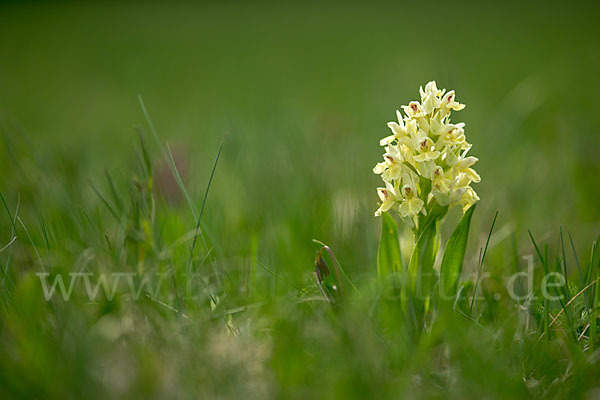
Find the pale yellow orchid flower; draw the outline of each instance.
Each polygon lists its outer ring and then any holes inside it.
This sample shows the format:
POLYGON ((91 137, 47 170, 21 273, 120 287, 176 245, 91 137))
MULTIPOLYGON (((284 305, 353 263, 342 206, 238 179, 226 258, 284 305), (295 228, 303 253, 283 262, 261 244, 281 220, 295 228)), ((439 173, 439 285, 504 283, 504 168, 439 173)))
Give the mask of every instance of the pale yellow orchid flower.
POLYGON ((479 174, 471 168, 478 160, 476 157, 470 156, 466 156, 470 148, 470 147, 464 151, 462 155, 457 156, 453 150, 449 149, 447 153, 445 158, 446 162, 449 166, 454 168, 455 177, 462 173, 469 181, 464 185, 467 185, 471 182, 477 183, 481 181, 479 174))
POLYGON ((448 194, 450 191, 454 180, 450 171, 445 172, 443 168, 439 166, 436 166, 432 174, 432 189, 434 189, 441 193, 448 194))
POLYGON ((431 81, 426 84, 424 91, 422 85, 419 89, 419 91, 421 96, 421 100, 423 103, 428 95, 432 95, 436 97, 441 98, 446 90, 440 90, 438 89, 435 81, 431 81))
POLYGON ((380 140, 380 146, 387 146, 395 141, 399 144, 411 145, 412 144, 409 133, 408 129, 414 129, 412 125, 407 128, 405 124, 401 113, 397 109, 396 113, 397 113, 398 122, 390 122, 386 125, 392 130, 393 134, 380 140))
POLYGON ((415 161, 420 162, 428 161, 437 159, 440 155, 440 151, 435 150, 434 143, 432 139, 426 136, 425 137, 418 139, 417 150, 418 154, 413 157, 415 161))
POLYGON ((440 136, 437 142, 438 146, 448 145, 449 146, 460 145, 461 147, 468 146, 464 132, 465 123, 460 123, 456 124, 452 124, 442 125, 440 132, 440 136))
POLYGON ((400 150, 398 146, 390 145, 385 148, 387 152, 383 155, 384 161, 377 164, 373 169, 373 173, 382 175, 382 179, 387 182, 400 178, 403 172, 403 163, 404 159, 400 150))
POLYGON ((425 214, 433 201, 443 206, 461 205, 464 211, 480 199, 470 185, 478 182, 482 179, 472 167, 479 160, 467 154, 471 146, 466 140, 463 123, 450 123, 450 112, 462 110, 465 106, 456 101, 455 92, 438 89, 436 82, 432 81, 419 88, 420 101, 412 101, 402 108, 405 115, 396 110, 398 121, 387 123, 393 134, 380 140, 380 145, 385 147, 384 160, 376 165, 373 171, 381 176, 387 189, 378 189, 379 197, 388 199, 378 211, 379 216, 383 209, 387 210, 397 203, 397 209, 402 217, 409 217, 407 222, 417 224, 416 218, 421 213, 425 214))
POLYGON ((456 100, 455 91, 451 90, 443 97, 440 106, 440 108, 447 108, 451 109, 455 111, 459 111, 465 108, 465 105, 457 102, 456 100))
POLYGON ((403 109, 406 115, 410 118, 420 118, 425 116, 425 114, 420 103, 417 101, 412 101, 406 106, 402 106, 403 109))
POLYGON ((425 97, 422 101, 422 109, 425 114, 432 114, 435 109, 439 108, 441 104, 441 100, 438 96, 439 92, 435 86, 435 82, 433 89, 426 90, 427 92, 425 97))
POLYGON ((410 218, 417 215, 419 212, 424 211, 424 202, 420 198, 416 196, 416 187, 410 184, 407 184, 403 186, 401 191, 404 198, 402 202, 399 207, 400 215, 403 217, 408 217, 410 218))
POLYGON ((465 188, 465 191, 462 196, 459 202, 458 202, 462 207, 462 212, 464 213, 474 204, 478 201, 480 200, 480 199, 476 192, 470 186, 465 188))
POLYGON ((397 203, 403 199, 395 193, 396 192, 392 185, 388 183, 385 188, 377 188, 377 192, 379 197, 382 202, 380 206, 375 212, 375 216, 380 216, 382 212, 387 212, 397 203))

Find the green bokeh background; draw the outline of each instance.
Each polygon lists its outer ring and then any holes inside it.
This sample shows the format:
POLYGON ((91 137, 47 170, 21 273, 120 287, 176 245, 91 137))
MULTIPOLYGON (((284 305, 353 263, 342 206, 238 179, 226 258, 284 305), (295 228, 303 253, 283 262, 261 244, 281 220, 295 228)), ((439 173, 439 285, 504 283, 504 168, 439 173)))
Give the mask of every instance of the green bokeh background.
MULTIPOLYGON (((600 102, 598 76, 600 53, 596 8, 579 4, 508 5, 456 4, 242 4, 58 4, 16 3, 2 6, 0 29, 0 108, 4 136, 13 142, 26 135, 28 152, 46 161, 49 171, 69 170, 68 187, 82 186, 106 169, 127 179, 135 133, 131 126, 144 121, 136 95, 142 94, 161 137, 190 159, 186 183, 199 199, 221 136, 228 134, 210 205, 215 220, 239 239, 250 229, 262 235, 280 226, 293 246, 319 236, 342 246, 352 236, 360 243, 373 242, 378 222, 370 217, 377 201, 374 188, 380 183, 370 170, 380 157, 379 138, 387 135, 386 122, 395 118, 394 110, 417 96, 417 87, 435 79, 440 87, 453 88, 468 107, 454 118, 465 122, 483 180, 477 189, 483 199, 479 214, 488 221, 497 209, 508 223, 544 233, 562 225, 591 239, 600 217, 599 194, 600 102), (357 213, 344 220, 344 206, 357 213)), ((2 158, 3 192, 14 192, 15 184, 29 185, 13 172, 23 161, 18 153, 2 158)), ((362 262, 373 259, 369 250, 362 262)))
MULTIPOLYGON (((370 4, 262 4, 58 4, 16 3, 1 6, 0 104, 4 136, 28 135, 31 151, 60 156, 57 165, 74 164, 82 180, 104 167, 120 172, 131 154, 130 143, 136 138, 131 125, 143 122, 136 95, 142 94, 161 137, 186 149, 192 165, 188 182, 192 189, 201 188, 221 136, 229 133, 213 200, 239 219, 250 221, 269 215, 284 219, 292 209, 300 209, 309 193, 321 199, 342 190, 359 199, 362 209, 375 207, 373 189, 378 179, 369 171, 381 154, 376 141, 387 133, 386 122, 395 118, 394 110, 417 96, 417 87, 433 79, 442 87, 455 89, 468 108, 454 117, 466 123, 484 181, 479 187, 486 208, 499 210, 528 226, 543 224, 549 212, 564 223, 587 224, 598 222, 597 196, 599 103, 597 71, 600 61, 595 9, 575 4, 520 7, 471 4, 370 4)), ((10 164, 3 163, 3 178, 11 175, 10 164)))

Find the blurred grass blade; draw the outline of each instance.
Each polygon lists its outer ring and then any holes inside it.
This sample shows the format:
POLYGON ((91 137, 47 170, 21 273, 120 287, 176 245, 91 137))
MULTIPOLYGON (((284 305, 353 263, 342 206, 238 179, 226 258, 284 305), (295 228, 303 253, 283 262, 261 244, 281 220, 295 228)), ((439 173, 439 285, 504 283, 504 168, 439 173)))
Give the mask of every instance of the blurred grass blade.
POLYGON ((109 211, 115 218, 118 222, 120 220, 120 216, 116 209, 115 208, 103 193, 96 187, 92 181, 88 181, 93 190, 101 200, 109 211))
POLYGON ((393 217, 389 213, 385 212, 381 215, 382 226, 381 235, 377 257, 377 266, 378 278, 385 279, 394 272, 398 273, 402 271, 401 253, 400 250, 397 225, 393 217))
POLYGON ((498 215, 498 211, 496 211, 495 215, 490 228, 486 241, 486 243, 483 250, 480 249, 480 253, 478 270, 472 298, 470 307, 472 315, 475 315, 477 310, 475 303, 475 299, 477 298, 480 280, 481 275, 485 258, 491 238, 493 231, 498 215), (475 313, 473 313, 473 308, 475 304, 475 313))
POLYGON ((143 131, 141 127, 137 127, 136 130, 139 139, 141 152, 140 157, 141 158, 144 171, 148 177, 152 176, 152 164, 150 156, 144 139, 144 135, 143 131))
MULTIPOLYGON (((20 202, 21 197, 18 193, 14 217, 12 215, 5 199, 0 191, 0 199, 3 204, 12 226, 11 231, 11 237, 16 237, 17 228, 16 227, 16 220, 19 214, 20 202)), ((8 251, 7 250, 8 255, 6 263, 3 268, 2 281, 1 279, 0 287, 3 287, 7 277, 10 283, 14 286, 13 280, 9 274, 9 270, 11 259, 12 252, 11 254, 12 247, 9 246, 8 251)))
POLYGON ((121 198, 121 197, 112 177, 109 172, 108 169, 105 169, 105 173, 109 186, 110 192, 114 201, 114 206, 120 215, 123 211, 123 202, 121 198))
POLYGON ((18 236, 13 236, 9 243, 8 243, 4 246, 0 248, 0 253, 1 253, 8 248, 16 241, 17 237, 18 236))
POLYGON ((597 346, 597 330, 598 310, 600 299, 600 282, 597 281, 600 280, 600 271, 596 273, 596 281, 594 285, 594 292, 593 290, 594 297, 592 306, 592 310, 590 318, 590 339, 591 347, 594 348, 597 346))
POLYGON ((209 192, 214 176, 219 159, 223 148, 225 137, 222 138, 218 151, 213 164, 207 186, 205 190, 199 214, 196 221, 195 232, 190 250, 190 253, 187 265, 188 270, 192 261, 193 255, 197 240, 198 235, 202 235, 201 230, 201 220, 205 207, 209 192))
MULTIPOLYGON (((600 236, 597 240, 592 243, 592 245, 590 257, 590 261, 587 269, 586 276, 586 285, 590 283, 600 267, 600 258, 598 258, 598 267, 595 266, 596 255, 598 254, 598 245, 600 238, 600 236)), ((593 307, 595 296, 594 291, 591 291, 592 298, 590 301, 593 307)))
POLYGON ((191 198, 184 185, 174 160, 169 147, 165 147, 160 140, 148 112, 142 99, 141 95, 138 95, 138 100, 142 109, 144 116, 152 134, 169 168, 174 179, 187 202, 193 216, 194 220, 197 220, 197 214, 191 198))
POLYGON ((462 217, 458 225, 448 241, 444 253, 440 270, 441 278, 440 276, 441 289, 445 295, 455 295, 458 279, 462 271, 463 261, 466 250, 470 226, 472 215, 475 209, 476 205, 472 205, 462 217))
POLYGON ((530 239, 531 240, 537 255, 544 269, 544 272, 547 276, 549 272, 549 268, 547 262, 546 263, 547 257, 543 256, 531 231, 529 229, 528 232, 530 239))
MULTIPOLYGON (((196 237, 200 235, 207 252, 209 247, 204 236, 204 234, 200 226, 200 221, 203 210, 201 210, 199 216, 197 213, 191 198, 184 184, 174 159, 170 148, 168 144, 165 147, 160 140, 142 98, 141 94, 138 94, 138 100, 142 109, 144 116, 152 134, 169 168, 174 179, 185 199, 195 221, 197 221, 192 249, 192 254, 196 244, 196 237)), ((213 167, 207 188, 204 195, 204 199, 201 207, 203 209, 214 171, 225 139, 223 138, 213 167)), ((192 260, 188 260, 188 269, 192 260)))
POLYGON ((19 222, 25 233, 28 239, 41 267, 43 272, 46 272, 46 269, 38 250, 36 244, 33 239, 29 232, 29 231, 19 216, 16 217, 16 218, 18 222, 19 222))
MULTIPOLYGON (((586 285, 586 283, 584 283, 584 278, 582 272, 574 243, 572 236, 570 232, 567 232, 569 239, 571 247, 575 260, 579 277, 580 283, 580 290, 584 290, 583 289, 586 285)), ((587 292, 588 291, 584 292, 584 298, 586 309, 587 310, 589 310, 588 301, 588 297, 587 292)))
POLYGON ((12 229, 11 236, 14 236, 14 234, 17 228, 16 227, 16 216, 18 213, 19 206, 20 200, 20 195, 19 197, 19 201, 17 204, 17 208, 15 212, 15 216, 14 220, 13 217, 7 204, 2 192, 0 192, 0 199, 2 202, 4 206, 6 213, 7 213, 12 226, 12 229))

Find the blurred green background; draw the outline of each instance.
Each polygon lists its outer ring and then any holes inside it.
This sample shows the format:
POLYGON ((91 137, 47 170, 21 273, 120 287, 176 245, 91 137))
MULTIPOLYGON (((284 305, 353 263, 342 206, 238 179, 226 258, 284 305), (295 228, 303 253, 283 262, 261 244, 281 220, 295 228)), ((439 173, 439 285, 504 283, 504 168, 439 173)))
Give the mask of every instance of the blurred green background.
MULTIPOLYGON (((161 139, 172 147, 195 206, 199 206, 221 138, 227 135, 202 223, 220 263, 242 268, 252 256, 288 277, 307 278, 315 251, 310 239, 314 237, 329 243, 351 275, 374 272, 380 222, 374 217, 379 179, 371 170, 382 154, 378 139, 389 134, 385 123, 395 118, 395 110, 418 96, 418 87, 434 79, 440 88, 455 89, 466 110, 453 115, 453 121, 464 121, 483 182, 474 187, 482 199, 474 219, 472 247, 480 246, 497 209, 503 235, 530 229, 543 238, 564 225, 584 247, 598 234, 600 188, 600 39, 598 6, 582 3, 494 4, 442 2, 438 3, 228 3, 79 3, 8 2, 0 6, 0 189, 13 209, 20 195, 20 216, 35 231, 42 215, 48 224, 58 224, 72 209, 97 209, 99 202, 89 182, 106 189, 104 170, 108 170, 122 188, 130 182, 135 165, 133 145, 137 138, 134 126, 146 126, 137 96, 142 96, 161 139)), ((195 223, 183 199, 165 177, 163 192, 181 226, 190 231, 195 223)), ((9 241, 10 222, 2 218, 2 243, 9 241)), ((72 238, 56 229, 54 240, 71 243, 72 238)), ((156 170, 166 169, 155 146, 156 170)), ((517 246, 531 250, 523 234, 517 246)), ((86 246, 69 246, 75 253, 86 246)))
MULTIPOLYGON (((142 94, 160 136, 190 162, 186 182, 192 193, 201 194, 221 136, 228 135, 211 197, 212 217, 240 236, 248 229, 264 232, 293 222, 305 226, 288 232, 292 241, 307 241, 314 236, 334 240, 338 235, 366 237, 359 221, 376 231, 377 220, 369 217, 377 202, 374 189, 379 180, 370 170, 380 157, 379 138, 387 134, 386 122, 395 118, 394 110, 417 96, 418 86, 435 79, 440 87, 455 89, 467 108, 453 118, 464 122, 484 181, 476 187, 483 200, 479 214, 487 217, 497 209, 512 223, 543 232, 563 224, 575 231, 597 226, 600 165, 600 112, 599 82, 600 52, 596 8, 573 3, 536 5, 428 4, 207 4, 60 4, 16 3, 3 5, 0 15, 0 112, 3 134, 12 145, 26 136, 26 151, 45 161, 48 173, 69 169, 68 186, 77 187, 106 169, 127 178, 135 135, 132 125, 144 122, 136 95, 142 94)), ((25 181, 14 170, 26 161, 7 147, 2 158, 2 190, 9 193, 25 181)))

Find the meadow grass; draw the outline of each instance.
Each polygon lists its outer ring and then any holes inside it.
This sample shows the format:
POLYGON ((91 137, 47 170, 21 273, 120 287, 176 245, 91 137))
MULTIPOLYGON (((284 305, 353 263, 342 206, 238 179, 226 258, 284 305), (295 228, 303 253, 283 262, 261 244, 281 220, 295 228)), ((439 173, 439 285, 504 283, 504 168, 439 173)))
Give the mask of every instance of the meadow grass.
MULTIPOLYGON (((586 5, 503 8, 479 5, 230 5, 105 4, 3 5, 0 15, 0 202, 0 398, 202 397, 207 398, 594 398, 600 395, 598 308, 600 301, 598 234, 599 116, 597 9, 586 5), (405 320, 394 282, 378 279, 377 255, 382 227, 375 217, 377 178, 370 172, 380 150, 377 144, 396 108, 413 98, 417 87, 431 79, 457 90, 468 107, 462 112, 484 181, 476 187, 482 199, 473 214, 457 300, 434 306, 416 328, 405 320), (62 298, 60 286, 47 301, 42 282, 50 286, 57 276, 75 282, 69 301, 62 298), (542 294, 542 279, 553 271, 568 276, 568 284, 548 288, 555 301, 542 294), (507 290, 510 277, 527 270, 533 264, 533 280, 515 279, 516 297, 507 290), (115 290, 88 295, 102 275, 115 290), (447 21, 424 29, 421 17, 432 13, 447 21)), ((408 228, 400 223, 398 253, 406 265, 414 242, 408 228)), ((461 216, 451 211, 440 234, 445 244, 461 216)))

